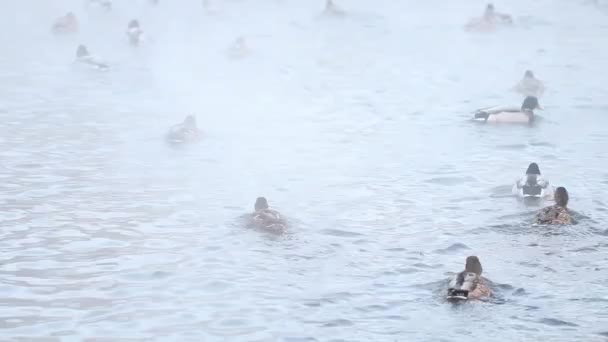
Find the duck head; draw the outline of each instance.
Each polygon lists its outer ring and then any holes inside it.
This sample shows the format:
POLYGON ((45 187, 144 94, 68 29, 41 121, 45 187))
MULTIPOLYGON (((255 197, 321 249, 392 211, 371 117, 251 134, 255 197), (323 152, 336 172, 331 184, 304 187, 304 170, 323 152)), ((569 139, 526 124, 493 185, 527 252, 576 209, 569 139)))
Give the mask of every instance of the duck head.
POLYGON ((523 111, 528 111, 532 112, 536 109, 541 109, 540 105, 537 98, 533 96, 529 96, 524 99, 521 109, 523 111))
POLYGON ((76 54, 77 58, 79 58, 86 57, 90 55, 88 51, 87 47, 81 44, 77 48, 76 54))
POLYGON ((541 173, 539 167, 537 163, 530 163, 526 171, 526 175, 541 175, 541 173))
POLYGON ((524 78, 532 78, 533 80, 534 76, 534 75, 532 71, 530 70, 526 70, 524 76, 524 78))
POLYGON ((269 208, 268 202, 267 202, 266 198, 262 197, 258 197, 255 202, 254 207, 255 211, 257 211, 264 210, 269 208))
POLYGON ((469 293, 475 289, 482 273, 482 266, 477 256, 470 256, 466 258, 465 270, 455 275, 453 279, 450 281, 447 295, 447 299, 451 301, 461 301, 469 299, 469 293))
POLYGON ((557 187, 554 194, 554 199, 557 205, 561 207, 566 208, 569 200, 569 196, 567 190, 563 187, 557 187))

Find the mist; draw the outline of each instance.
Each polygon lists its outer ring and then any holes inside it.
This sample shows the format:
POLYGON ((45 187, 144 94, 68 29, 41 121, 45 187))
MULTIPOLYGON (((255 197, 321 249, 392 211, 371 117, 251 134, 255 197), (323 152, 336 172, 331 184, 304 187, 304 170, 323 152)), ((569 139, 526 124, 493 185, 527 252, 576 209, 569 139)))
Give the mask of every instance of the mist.
POLYGON ((508 340, 600 340, 606 336, 605 291, 606 206, 608 147, 608 47, 608 3, 600 1, 520 0, 493 2, 497 13, 509 14, 512 22, 468 30, 466 24, 483 17, 486 1, 335 0, 336 13, 326 13, 324 0, 209 0, 206 6, 199 0, 113 0, 110 11, 82 0, 5 0, 0 2, 0 204, 0 243, 2 247, 0 335, 7 340, 74 339, 193 341, 305 341, 508 340), (577 224, 549 227, 534 225, 535 214, 555 202, 550 195, 532 202, 514 196, 512 188, 534 161, 552 187, 567 187, 577 224), (445 302, 446 277, 463 270, 466 256, 479 256, 486 277, 493 282, 494 299, 486 303, 454 306, 445 302), (471 121, 478 108, 513 106, 519 114, 525 96, 513 90, 528 69, 544 84, 533 126, 471 121), (70 11, 77 17, 77 27, 60 34, 53 26, 70 11), (127 24, 136 19, 142 34, 131 43, 127 24), (266 212, 253 207, 260 196, 269 200, 266 212), (196 118, 196 128, 185 125, 188 114, 196 118), (79 44, 91 55, 76 57, 79 44))

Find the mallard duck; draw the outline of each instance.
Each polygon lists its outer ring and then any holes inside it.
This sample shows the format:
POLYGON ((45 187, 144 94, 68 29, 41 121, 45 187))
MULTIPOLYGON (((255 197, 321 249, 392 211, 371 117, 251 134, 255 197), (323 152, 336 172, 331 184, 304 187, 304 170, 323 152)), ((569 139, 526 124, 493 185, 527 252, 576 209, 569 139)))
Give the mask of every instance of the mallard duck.
POLYGON ((109 69, 109 66, 96 58, 90 54, 86 46, 81 44, 77 47, 76 54, 76 62, 84 64, 99 69, 105 70, 109 69))
POLYGON ((166 138, 168 142, 173 144, 190 143, 200 140, 202 135, 200 131, 197 126, 195 117, 192 115, 188 115, 182 123, 173 126, 169 131, 166 138))
POLYGON ((111 11, 112 7, 112 3, 111 0, 89 0, 88 2, 88 6, 91 7, 97 7, 103 9, 107 11, 111 11))
POLYGON ((555 191, 554 197, 555 201, 555 205, 544 208, 537 214, 535 223, 540 224, 546 224, 553 225, 570 224, 575 223, 567 207, 569 196, 567 190, 563 187, 558 187, 555 191))
POLYGON ((65 15, 57 19, 52 28, 52 32, 56 34, 65 34, 74 33, 78 32, 79 28, 78 20, 73 12, 69 12, 65 15))
POLYGON ((521 108, 505 106, 491 107, 482 109, 475 111, 474 120, 483 121, 489 123, 531 123, 535 121, 534 109, 541 109, 537 98, 532 96, 527 96, 523 102, 521 108))
POLYGON ((516 183, 513 188, 513 192, 519 196, 525 198, 531 197, 538 198, 542 198, 551 194, 551 188, 548 181, 542 178, 541 172, 537 163, 531 163, 528 167, 526 171, 525 176, 519 179, 516 183))
POLYGON ((334 2, 333 0, 327 0, 324 12, 325 15, 336 16, 344 16, 345 12, 337 7, 334 2))
POLYGON ((232 58, 233 59, 240 59, 244 58, 250 54, 250 50, 246 41, 245 37, 241 36, 240 36, 236 38, 236 39, 228 49, 227 52, 228 57, 232 58))
POLYGON ((447 299, 451 301, 460 301, 474 299, 491 298, 492 292, 489 286, 489 281, 481 276, 483 269, 477 256, 468 256, 465 265, 465 270, 457 274, 449 281, 449 285, 447 293, 447 299))
POLYGON ((253 222, 256 227, 268 230, 277 231, 284 231, 286 228, 285 220, 284 220, 279 212, 273 209, 269 208, 268 201, 263 197, 258 197, 254 205, 254 211, 251 216, 253 222))
POLYGON ((493 4, 489 3, 486 7, 483 16, 478 18, 471 19, 469 23, 465 26, 465 30, 469 31, 482 32, 488 32, 496 30, 500 26, 510 25, 514 22, 510 15, 496 12, 493 4))
POLYGON ((143 31, 140 26, 138 20, 131 20, 128 24, 127 31, 126 33, 130 44, 134 46, 139 45, 143 40, 143 31))
POLYGON ((544 94, 544 86, 543 82, 535 77, 532 71, 528 70, 524 73, 524 76, 513 89, 517 92, 525 96, 529 96, 540 97, 544 94))

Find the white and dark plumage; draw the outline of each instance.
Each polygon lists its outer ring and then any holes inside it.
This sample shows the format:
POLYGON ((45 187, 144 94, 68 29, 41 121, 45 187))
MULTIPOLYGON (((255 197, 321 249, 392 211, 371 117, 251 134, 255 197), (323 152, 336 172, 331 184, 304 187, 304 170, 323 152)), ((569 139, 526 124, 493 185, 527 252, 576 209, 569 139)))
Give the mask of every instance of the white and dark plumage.
POLYGON ((76 62, 101 70, 105 70, 110 69, 108 65, 90 54, 86 46, 81 44, 77 47, 76 54, 76 62))
POLYGON ((481 121, 488 123, 504 123, 525 124, 529 124, 535 121, 534 109, 541 109, 537 97, 529 96, 524 99, 521 107, 519 108, 512 106, 499 106, 486 108, 475 111, 474 116, 474 120, 481 121))
POLYGON ((513 193, 522 198, 544 198, 553 194, 552 189, 548 181, 543 178, 537 163, 530 163, 524 176, 516 182, 516 183, 513 187, 513 193))
POLYGON ((140 26, 138 20, 131 20, 128 24, 127 30, 126 34, 130 44, 134 46, 136 46, 142 43, 144 39, 143 35, 143 31, 140 26))
POLYGON ((489 281, 481 276, 483 269, 477 256, 468 256, 465 265, 465 270, 454 275, 452 279, 450 279, 447 294, 447 299, 450 301, 464 301, 474 299, 491 298, 492 292, 489 286, 489 281))

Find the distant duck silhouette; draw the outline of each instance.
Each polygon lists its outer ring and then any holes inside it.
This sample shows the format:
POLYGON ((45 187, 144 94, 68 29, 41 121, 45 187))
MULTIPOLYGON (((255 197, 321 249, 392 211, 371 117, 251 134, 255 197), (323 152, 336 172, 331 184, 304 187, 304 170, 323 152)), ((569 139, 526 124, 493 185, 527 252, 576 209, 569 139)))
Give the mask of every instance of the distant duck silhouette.
POLYGON ((345 12, 337 7, 334 2, 333 0, 326 0, 326 3, 325 8, 323 13, 326 15, 333 16, 344 16, 345 12))
POLYGON ((542 176, 538 164, 535 163, 531 163, 526 170, 525 176, 517 181, 513 188, 514 193, 523 198, 533 197, 534 198, 541 198, 552 195, 553 193, 548 181, 546 181, 542 176))
POLYGON ((269 230, 277 232, 283 232, 286 228, 286 224, 284 220, 279 212, 273 209, 269 208, 268 201, 263 197, 258 197, 254 205, 254 211, 251 215, 252 223, 258 228, 269 230))
POLYGON ((519 81, 517 85, 514 88, 515 91, 525 96, 529 96, 540 97, 543 95, 545 89, 543 82, 535 77, 532 71, 527 70, 524 75, 523 79, 519 81))
POLYGON ((456 274, 449 282, 447 294, 447 298, 449 301, 456 302, 489 298, 492 296, 492 292, 490 288, 490 282, 481 276, 483 269, 477 256, 468 256, 465 265, 465 270, 456 274))
POLYGON ((499 106, 486 108, 477 110, 474 114, 474 120, 481 121, 488 123, 500 123, 523 124, 529 124, 535 121, 534 109, 541 109, 537 97, 528 96, 523 102, 521 107, 507 106, 499 106))
POLYGON ((230 47, 227 52, 228 56, 229 57, 233 59, 240 59, 244 58, 250 54, 250 50, 247 44, 246 40, 243 36, 239 36, 233 43, 230 47))
POLYGON ((535 221, 537 224, 560 225, 573 224, 574 221, 569 210, 567 206, 569 201, 569 196, 567 190, 563 187, 557 187, 554 194, 555 205, 543 208, 537 215, 535 221))
POLYGON ((200 140, 202 136, 201 132, 198 128, 196 122, 196 118, 192 115, 188 115, 183 122, 172 127, 167 134, 166 138, 168 142, 173 144, 190 143, 196 142, 200 140))
POLYGON ((68 12, 66 15, 61 17, 56 20, 52 28, 52 32, 56 34, 67 34, 74 33, 78 32, 79 28, 79 24, 77 18, 73 12, 68 12))
POLYGON ((91 55, 85 45, 78 45, 76 52, 76 62, 78 62, 95 68, 105 70, 109 69, 109 66, 91 55))
POLYGON ((465 27, 465 30, 469 31, 482 32, 488 32, 495 31, 499 27, 503 26, 507 26, 513 24, 513 20, 510 15, 496 12, 493 4, 489 3, 486 7, 484 13, 482 17, 472 19, 465 27))
POLYGON ((128 23, 127 32, 127 36, 130 44, 134 46, 136 46, 142 43, 143 41, 143 31, 140 26, 138 20, 132 20, 128 23))
POLYGON ((107 11, 111 11, 112 9, 112 4, 111 0, 89 0, 87 4, 90 7, 97 7, 103 9, 107 11))

